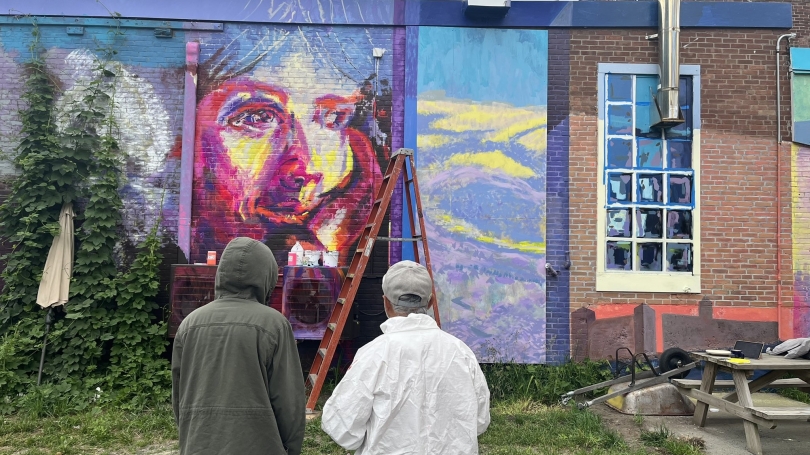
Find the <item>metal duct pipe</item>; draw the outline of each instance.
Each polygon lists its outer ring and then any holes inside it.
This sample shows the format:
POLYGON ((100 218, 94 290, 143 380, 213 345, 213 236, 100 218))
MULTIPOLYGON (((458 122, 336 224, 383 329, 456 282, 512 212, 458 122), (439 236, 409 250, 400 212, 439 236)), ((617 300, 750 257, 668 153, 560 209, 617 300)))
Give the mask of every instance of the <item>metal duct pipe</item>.
POLYGON ((660 126, 667 127, 684 122, 680 115, 679 96, 679 87, 680 65, 679 61, 680 37, 679 19, 680 15, 680 0, 659 0, 659 31, 660 85, 657 98, 659 111, 661 118, 660 126))

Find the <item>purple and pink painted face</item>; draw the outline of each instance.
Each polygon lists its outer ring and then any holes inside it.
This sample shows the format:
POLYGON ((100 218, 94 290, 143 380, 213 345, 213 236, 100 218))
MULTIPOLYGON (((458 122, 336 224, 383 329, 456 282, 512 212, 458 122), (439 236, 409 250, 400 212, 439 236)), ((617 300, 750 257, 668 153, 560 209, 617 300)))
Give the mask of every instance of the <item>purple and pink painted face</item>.
POLYGON ((364 221, 370 206, 368 200, 379 183, 380 171, 377 157, 369 137, 352 124, 357 104, 363 98, 359 91, 348 96, 326 95, 313 97, 305 102, 293 100, 288 92, 270 84, 244 79, 229 80, 202 99, 198 105, 197 120, 194 197, 201 216, 196 217, 196 240, 214 248, 239 235, 246 235, 263 241, 274 235, 287 237, 285 244, 301 241, 305 247, 343 251, 355 241, 360 231, 356 228, 364 221))

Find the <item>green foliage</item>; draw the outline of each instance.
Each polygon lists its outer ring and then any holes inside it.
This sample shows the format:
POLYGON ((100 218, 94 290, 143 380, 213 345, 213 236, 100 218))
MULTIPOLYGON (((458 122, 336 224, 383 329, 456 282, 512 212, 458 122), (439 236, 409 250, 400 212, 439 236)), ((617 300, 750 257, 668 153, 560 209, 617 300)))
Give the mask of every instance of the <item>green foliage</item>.
MULTIPOLYGON (((160 244, 157 227, 147 236, 131 266, 121 272, 116 268, 115 249, 121 242, 120 229, 123 205, 119 193, 122 164, 117 138, 117 126, 111 114, 115 105, 116 66, 110 59, 117 53, 112 47, 99 50, 91 79, 77 81, 79 95, 67 101, 58 123, 54 112, 55 86, 47 75, 36 23, 24 99, 28 105, 21 111, 22 137, 15 162, 20 174, 13 183, 10 196, 0 208, 0 234, 13 245, 13 251, 4 258, 8 265, 2 275, 6 285, 0 298, 0 369, 0 413, 22 408, 45 414, 54 409, 84 410, 92 401, 115 404, 125 408, 139 408, 168 399, 170 392, 170 368, 163 356, 167 347, 165 322, 157 319, 160 309, 155 302, 159 284, 160 244), (63 204, 72 202, 80 228, 75 232, 76 252, 66 317, 56 322, 49 334, 43 386, 35 386, 44 331, 44 313, 35 302, 44 263, 55 234, 59 232, 58 216, 63 204)), ((115 28, 114 37, 123 34, 115 28)))
POLYGON ((0 208, 0 225, 6 241, 12 245, 13 251, 4 257, 6 267, 2 274, 5 285, 0 301, 0 334, 36 308, 36 295, 44 263, 55 232, 59 231, 58 218, 63 203, 75 201, 77 174, 82 171, 71 155, 61 147, 53 113, 55 89, 47 70, 39 41, 39 30, 34 26, 31 48, 32 58, 26 65, 27 78, 22 99, 27 106, 19 112, 22 125, 20 141, 14 163, 20 173, 11 186, 11 191, 7 200, 0 208))
POLYGON ((779 389, 777 392, 778 394, 783 396, 803 403, 810 404, 810 394, 801 390, 793 388, 788 388, 784 389, 779 389))
MULTIPOLYGON (((486 364, 482 366, 493 399, 527 399, 547 404, 559 403, 561 395, 573 390, 601 382, 611 378, 611 374, 607 363, 587 360, 581 362, 570 361, 558 366, 546 365, 533 365, 510 363, 486 364)), ((598 395, 599 391, 594 392, 598 395)))
POLYGON ((674 435, 669 429, 662 425, 655 429, 641 431, 640 439, 646 446, 655 448, 665 455, 699 455, 703 453, 705 442, 699 438, 680 438, 674 435))

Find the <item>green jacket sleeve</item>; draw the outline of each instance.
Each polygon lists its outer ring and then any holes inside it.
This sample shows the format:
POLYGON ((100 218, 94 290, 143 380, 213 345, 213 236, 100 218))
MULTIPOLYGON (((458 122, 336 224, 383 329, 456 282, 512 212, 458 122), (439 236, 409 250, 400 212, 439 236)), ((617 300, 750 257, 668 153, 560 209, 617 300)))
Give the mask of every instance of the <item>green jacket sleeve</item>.
POLYGON ((180 399, 180 377, 181 371, 180 371, 182 360, 182 341, 180 337, 176 337, 173 346, 171 365, 172 381, 172 405, 176 424, 179 425, 180 399))
POLYGON ((296 344, 290 324, 285 320, 284 330, 280 331, 277 346, 268 370, 270 400, 277 423, 281 439, 289 455, 299 455, 302 449, 306 421, 305 416, 305 403, 306 398, 302 370, 296 344))

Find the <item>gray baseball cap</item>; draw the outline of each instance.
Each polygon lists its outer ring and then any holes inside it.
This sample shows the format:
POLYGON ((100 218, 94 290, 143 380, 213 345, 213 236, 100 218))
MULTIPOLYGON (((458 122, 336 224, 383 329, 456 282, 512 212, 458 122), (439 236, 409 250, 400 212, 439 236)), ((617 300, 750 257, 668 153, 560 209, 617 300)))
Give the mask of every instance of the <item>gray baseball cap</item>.
POLYGON ((390 302, 396 306, 412 308, 420 308, 428 306, 433 290, 433 284, 429 273, 423 265, 409 260, 404 260, 393 265, 384 276, 382 282, 383 293, 390 302), (415 302, 410 299, 400 299, 402 296, 411 294, 421 298, 420 302, 415 302))

